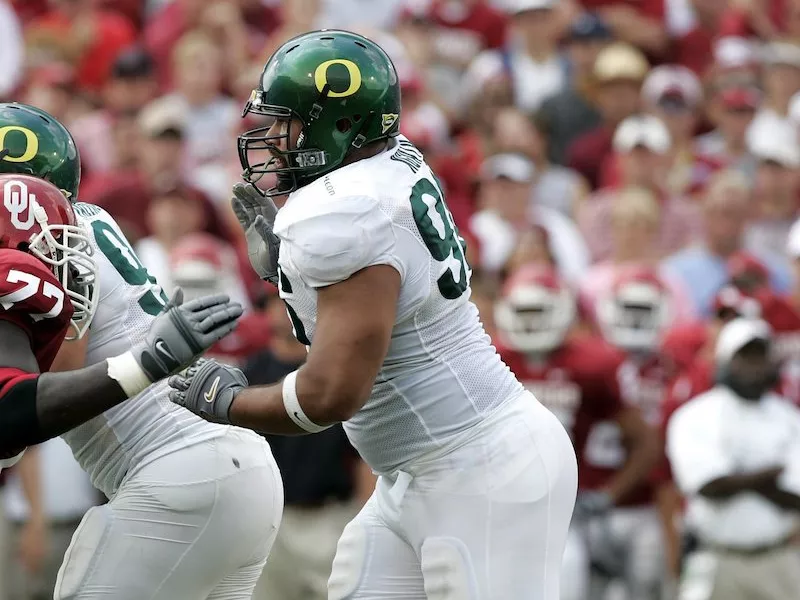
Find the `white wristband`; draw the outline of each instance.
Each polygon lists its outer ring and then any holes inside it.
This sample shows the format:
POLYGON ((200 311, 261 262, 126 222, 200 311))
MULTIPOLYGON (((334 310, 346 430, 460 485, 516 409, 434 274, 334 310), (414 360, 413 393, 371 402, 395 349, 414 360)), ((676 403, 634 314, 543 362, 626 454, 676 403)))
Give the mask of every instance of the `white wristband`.
POLYGON ((151 385, 152 383, 140 366, 130 351, 128 351, 120 355, 106 359, 108 367, 107 372, 108 376, 118 382, 120 386, 129 398, 135 396, 151 385))
POLYGON ((282 395, 284 406, 290 419, 300 428, 310 433, 317 433, 325 430, 333 425, 321 426, 310 420, 301 408, 296 389, 296 380, 298 371, 294 371, 283 379, 282 391, 282 395))

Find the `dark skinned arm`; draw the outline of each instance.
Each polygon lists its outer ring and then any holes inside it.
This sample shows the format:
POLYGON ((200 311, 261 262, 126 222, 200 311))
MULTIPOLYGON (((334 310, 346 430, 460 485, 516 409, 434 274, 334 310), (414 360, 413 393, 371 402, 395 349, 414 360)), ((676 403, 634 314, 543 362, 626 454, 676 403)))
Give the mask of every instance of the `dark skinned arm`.
POLYGON ((640 484, 646 480, 657 461, 660 447, 657 432, 644 421, 639 410, 635 407, 627 406, 617 413, 616 420, 622 433, 622 440, 627 452, 627 459, 622 468, 610 482, 607 490, 615 503, 622 499, 640 484))
MULTIPOLYGON (((297 395, 301 406, 307 417, 320 426, 349 420, 366 402, 389 346, 400 289, 401 277, 394 268, 386 265, 377 265, 363 269, 344 281, 318 289, 316 325, 313 342, 305 364, 298 371, 296 382, 297 395)), ((233 424, 271 434, 306 434, 287 415, 283 402, 282 382, 274 385, 250 387, 237 394, 228 415, 233 424)))
MULTIPOLYGON (((62 373, 47 373, 21 380, 7 389, 0 401, 0 453, 6 454, 40 443, 64 433, 125 400, 127 396, 118 383, 107 375, 107 365, 104 361, 88 368, 62 373)), ((38 373, 38 366, 27 336, 23 330, 9 321, 0 321, 0 367, 8 367, 32 374, 38 373)))
POLYGON ((706 498, 718 500, 729 498, 739 493, 749 491, 759 493, 763 491, 767 492, 771 489, 776 488, 776 479, 784 467, 774 467, 748 473, 738 473, 717 478, 709 482, 700 488, 698 493, 706 498))

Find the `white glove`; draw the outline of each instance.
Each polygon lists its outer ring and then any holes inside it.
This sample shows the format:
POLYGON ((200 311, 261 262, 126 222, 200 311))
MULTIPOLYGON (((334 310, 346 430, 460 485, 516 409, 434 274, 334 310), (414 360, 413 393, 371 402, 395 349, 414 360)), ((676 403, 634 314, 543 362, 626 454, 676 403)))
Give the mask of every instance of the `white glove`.
POLYGON ((280 240, 273 232, 275 217, 278 210, 271 198, 263 196, 254 185, 239 182, 233 186, 232 208, 245 233, 250 263, 260 278, 277 285, 278 256, 280 240))

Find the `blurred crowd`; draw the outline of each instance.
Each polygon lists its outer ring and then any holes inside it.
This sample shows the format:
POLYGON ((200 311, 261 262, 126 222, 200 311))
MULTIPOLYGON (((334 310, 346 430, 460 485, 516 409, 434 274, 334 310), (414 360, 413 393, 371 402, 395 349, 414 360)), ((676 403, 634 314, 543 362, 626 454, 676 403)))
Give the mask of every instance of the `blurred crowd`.
MULTIPOLYGON (((646 447, 642 439, 662 440, 657 449, 663 459, 668 418, 677 407, 713 385, 713 350, 719 328, 734 315, 761 316, 771 325, 782 364, 781 394, 800 404, 800 225, 795 226, 800 191, 800 0, 0 0, 0 98, 38 105, 65 123, 77 140, 83 169, 79 200, 103 206, 119 222, 145 268, 168 293, 179 284, 190 295, 223 290, 248 306, 243 325, 213 353, 243 366, 257 383, 274 382, 301 362, 305 351, 291 339, 291 328, 272 290, 249 269, 240 229, 228 205, 231 185, 241 178, 235 137, 255 125, 240 113, 270 53, 290 37, 321 26, 356 30, 381 43, 397 66, 403 98, 401 132, 419 147, 440 179, 456 224, 467 243, 473 292, 486 329, 515 368, 514 354, 545 348, 551 353, 579 335, 601 340, 622 356, 612 387, 629 419, 616 418, 623 435, 606 428, 614 412, 590 408, 596 397, 574 397, 554 384, 565 377, 563 367, 543 375, 527 363, 516 374, 559 414, 574 412, 579 402, 594 420, 582 434, 586 449, 580 468, 610 474, 582 478, 583 493, 603 488, 646 447), (551 297, 526 316, 522 289, 544 291, 551 297)), ((82 513, 98 499, 57 440, 39 449, 39 463, 13 471, 5 489, 10 569, 0 571, 0 595, 15 599, 48 598, 47 581, 60 562, 42 544, 64 550, 82 513), (30 573, 29 585, 10 584, 16 571, 30 573), (41 506, 30 506, 31 494, 38 494, 41 506), (38 510, 50 524, 29 517, 38 510)), ((671 480, 669 465, 653 458, 647 480, 636 482, 612 501, 646 516, 609 525, 618 539, 589 549, 591 567, 614 580, 639 579, 643 590, 657 582, 665 598, 680 575, 685 535, 681 491, 671 480), (595 555, 624 554, 628 567, 595 555)), ((339 432, 321 452, 348 467, 330 486, 287 481, 288 520, 297 521, 272 569, 280 600, 323 597, 319 582, 277 581, 301 560, 320 562, 320 582, 338 531, 368 492, 369 476, 339 432), (340 513, 328 523, 327 545, 301 540, 312 512, 329 506, 333 497, 340 513)), ((277 445, 292 473, 316 451, 277 445)), ((628 600, 657 598, 643 591, 628 584, 628 600)))

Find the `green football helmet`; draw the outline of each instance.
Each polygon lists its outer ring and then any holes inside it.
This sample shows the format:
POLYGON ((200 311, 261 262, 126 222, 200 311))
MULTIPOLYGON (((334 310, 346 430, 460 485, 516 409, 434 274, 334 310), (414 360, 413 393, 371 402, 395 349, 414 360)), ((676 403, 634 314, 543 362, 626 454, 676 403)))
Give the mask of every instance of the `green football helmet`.
POLYGON ((71 135, 61 123, 43 110, 20 103, 0 103, 0 173, 28 174, 49 181, 61 190, 70 200, 76 201, 81 173, 79 152, 71 135))
POLYGON ((342 165, 349 154, 370 143, 396 136, 399 132, 401 98, 397 73, 391 60, 384 50, 373 41, 354 33, 336 30, 321 30, 300 35, 283 44, 266 63, 258 86, 253 92, 243 111, 243 117, 249 114, 271 117, 287 124, 279 134, 267 134, 272 123, 246 132, 238 138, 238 150, 245 180, 255 185, 267 173, 276 173, 278 185, 262 192, 269 196, 287 194, 311 182, 342 165), (295 149, 289 147, 292 118, 302 122, 295 149), (280 150, 277 144, 286 139, 285 150, 280 150))

